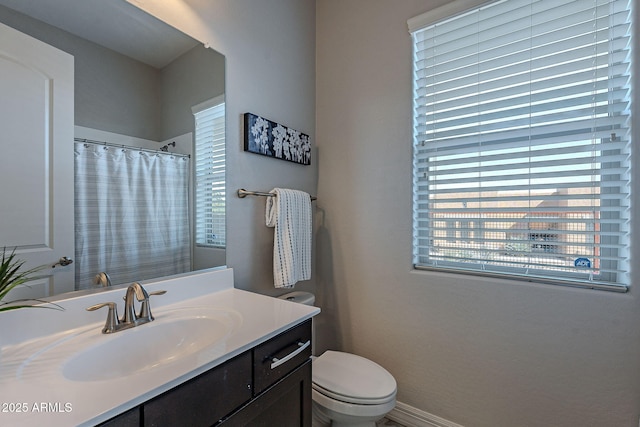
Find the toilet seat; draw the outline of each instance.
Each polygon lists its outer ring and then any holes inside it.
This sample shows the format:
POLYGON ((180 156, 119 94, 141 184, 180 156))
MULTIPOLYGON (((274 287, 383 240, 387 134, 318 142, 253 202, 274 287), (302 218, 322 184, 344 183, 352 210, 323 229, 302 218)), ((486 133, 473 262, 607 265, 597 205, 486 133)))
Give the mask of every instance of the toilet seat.
POLYGON ((395 396, 395 392, 392 394, 383 398, 375 399, 371 399, 355 398, 351 396, 344 395, 337 393, 331 391, 323 388, 314 383, 312 386, 312 390, 330 399, 344 403, 352 405, 378 405, 387 403, 393 400, 395 396))
POLYGON ((387 403, 395 399, 397 388, 396 382, 392 375, 377 363, 357 355, 333 351, 327 351, 313 361, 312 388, 323 395, 345 403, 365 405, 377 405, 387 403))
POLYGON ((312 391, 312 398, 314 406, 319 405, 325 410, 333 412, 334 414, 329 415, 332 420, 335 413, 355 417, 370 417, 375 419, 379 419, 393 409, 396 404, 395 398, 392 399, 382 404, 375 404, 371 405, 348 403, 328 397, 319 392, 314 388, 312 391))

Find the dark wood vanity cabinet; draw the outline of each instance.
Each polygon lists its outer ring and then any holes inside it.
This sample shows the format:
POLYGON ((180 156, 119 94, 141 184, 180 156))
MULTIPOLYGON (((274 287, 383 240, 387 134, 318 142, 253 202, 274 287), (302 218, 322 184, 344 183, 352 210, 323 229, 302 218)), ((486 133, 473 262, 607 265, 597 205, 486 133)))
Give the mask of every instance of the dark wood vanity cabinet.
POLYGON ((250 427, 310 427, 312 406, 311 395, 311 359, 281 379, 264 392, 253 399, 238 411, 234 413, 216 426, 222 427, 233 427, 237 426, 250 427))
POLYGON ((300 324, 208 371, 102 424, 103 427, 149 427, 176 426, 205 427, 218 426, 311 427, 311 319, 300 324))
POLYGON ((311 397, 311 321, 309 320, 253 348, 253 392, 254 398, 218 425, 226 427, 238 426, 263 427, 311 427, 311 397))
POLYGON ((142 408, 140 406, 132 409, 109 420, 99 425, 101 427, 139 427, 141 422, 142 417, 141 412, 142 408))
POLYGON ((143 426, 148 427, 173 426, 208 427, 215 424, 215 421, 222 419, 252 398, 252 379, 251 371, 252 353, 248 351, 230 360, 147 402, 143 406, 143 426))

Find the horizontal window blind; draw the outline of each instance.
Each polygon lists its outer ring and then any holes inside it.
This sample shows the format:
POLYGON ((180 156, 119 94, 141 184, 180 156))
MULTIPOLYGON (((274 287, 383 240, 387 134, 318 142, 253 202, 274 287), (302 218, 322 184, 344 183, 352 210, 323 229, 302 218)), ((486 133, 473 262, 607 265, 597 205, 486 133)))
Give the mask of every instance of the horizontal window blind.
POLYGON ((414 46, 414 261, 416 268, 438 268, 482 274, 505 275, 564 284, 625 291, 628 283, 630 112, 630 62, 631 30, 629 2, 616 0, 506 0, 487 4, 412 30, 414 46))
POLYGON ((220 104, 194 112, 195 120, 195 204, 195 226, 196 244, 204 246, 217 247, 225 247, 226 243, 225 196, 225 103, 220 104))

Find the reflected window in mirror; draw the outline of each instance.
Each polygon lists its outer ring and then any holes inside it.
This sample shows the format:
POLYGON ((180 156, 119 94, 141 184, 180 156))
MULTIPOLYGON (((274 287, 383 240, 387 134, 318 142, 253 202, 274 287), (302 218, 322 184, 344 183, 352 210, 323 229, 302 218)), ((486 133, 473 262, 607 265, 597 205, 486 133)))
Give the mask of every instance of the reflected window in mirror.
POLYGON ((223 96, 219 96, 198 105, 192 108, 195 119, 194 155, 195 173, 195 236, 196 244, 200 246, 222 248, 226 247, 225 219, 225 105, 223 96))

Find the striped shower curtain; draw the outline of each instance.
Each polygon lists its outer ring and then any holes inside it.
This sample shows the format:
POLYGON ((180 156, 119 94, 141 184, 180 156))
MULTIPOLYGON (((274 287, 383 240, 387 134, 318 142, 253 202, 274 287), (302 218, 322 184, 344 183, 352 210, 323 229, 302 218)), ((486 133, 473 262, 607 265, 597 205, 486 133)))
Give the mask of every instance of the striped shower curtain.
POLYGON ((75 243, 76 289, 86 289, 94 287, 93 279, 100 271, 109 274, 112 284, 127 283, 189 271, 191 266, 188 199, 189 173, 189 157, 163 153, 156 153, 89 143, 75 143, 75 243))

